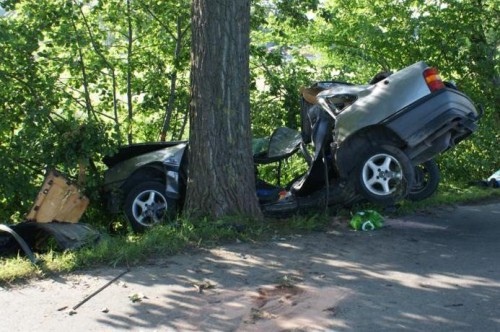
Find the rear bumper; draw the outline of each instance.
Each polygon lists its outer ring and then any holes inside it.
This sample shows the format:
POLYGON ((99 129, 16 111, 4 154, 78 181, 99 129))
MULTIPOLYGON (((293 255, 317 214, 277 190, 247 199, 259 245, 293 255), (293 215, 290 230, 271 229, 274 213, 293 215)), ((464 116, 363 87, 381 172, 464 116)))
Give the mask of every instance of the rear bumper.
POLYGON ((467 96, 455 89, 443 89, 424 98, 404 109, 394 116, 385 121, 387 126, 406 142, 405 150, 412 160, 417 159, 425 159, 448 149, 473 133, 477 127, 477 122, 480 116, 473 103, 467 96))

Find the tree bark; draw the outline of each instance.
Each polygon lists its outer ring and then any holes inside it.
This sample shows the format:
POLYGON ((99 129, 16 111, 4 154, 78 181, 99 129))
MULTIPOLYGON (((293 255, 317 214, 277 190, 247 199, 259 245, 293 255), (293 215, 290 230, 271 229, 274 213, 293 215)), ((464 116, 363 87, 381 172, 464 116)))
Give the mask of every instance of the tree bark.
POLYGON ((216 218, 239 215, 260 219, 262 216, 256 195, 254 168, 251 147, 250 113, 249 90, 249 58, 250 0, 193 0, 192 5, 191 97, 190 114, 190 136, 189 169, 185 210, 192 218, 207 217, 216 218))

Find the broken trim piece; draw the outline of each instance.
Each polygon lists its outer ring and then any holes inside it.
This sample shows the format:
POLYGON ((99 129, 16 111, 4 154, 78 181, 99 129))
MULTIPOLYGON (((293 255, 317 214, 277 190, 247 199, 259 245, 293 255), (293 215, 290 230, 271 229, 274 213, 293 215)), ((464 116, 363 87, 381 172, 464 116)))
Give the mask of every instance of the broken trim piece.
POLYGON ((73 310, 79 309, 78 308, 100 292, 124 275, 130 271, 131 270, 127 268, 127 269, 101 287, 95 291, 91 294, 86 297, 81 301, 79 303, 72 307, 72 311, 73 310))
POLYGON ((38 261, 29 247, 22 237, 17 234, 14 230, 6 225, 2 224, 0 224, 0 231, 3 231, 8 233, 12 235, 16 241, 17 241, 22 249, 26 254, 29 258, 30 260, 33 264, 37 264, 37 260, 38 261))

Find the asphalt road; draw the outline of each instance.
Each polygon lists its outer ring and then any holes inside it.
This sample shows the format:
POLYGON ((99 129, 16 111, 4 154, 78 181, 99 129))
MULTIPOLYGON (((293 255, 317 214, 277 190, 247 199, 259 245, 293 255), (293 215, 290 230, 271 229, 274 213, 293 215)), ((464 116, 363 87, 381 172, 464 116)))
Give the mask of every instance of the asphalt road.
POLYGON ((332 220, 330 231, 290 236, 263 243, 238 243, 150 261, 127 271, 123 268, 110 268, 81 272, 32 282, 27 285, 0 289, 2 303, 0 331, 312 331, 500 331, 500 202, 478 205, 449 207, 396 219, 387 219, 383 229, 369 232, 356 232, 348 229, 345 220, 332 220), (126 271, 117 281, 109 282, 126 271))

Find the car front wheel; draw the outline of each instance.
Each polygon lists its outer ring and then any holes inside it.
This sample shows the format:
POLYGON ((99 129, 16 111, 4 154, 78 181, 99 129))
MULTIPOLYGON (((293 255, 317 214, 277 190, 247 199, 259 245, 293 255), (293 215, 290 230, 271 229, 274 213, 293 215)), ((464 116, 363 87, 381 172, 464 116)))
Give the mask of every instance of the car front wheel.
POLYGON ((362 154, 356 172, 357 188, 359 193, 371 202, 385 205, 389 205, 407 196, 413 184, 414 174, 414 169, 407 155, 402 151, 396 147, 389 145, 381 145, 370 148, 362 154))
POLYGON ((126 197, 124 205, 125 214, 134 232, 142 232, 149 228, 175 216, 176 210, 176 201, 169 198, 165 195, 165 191, 166 187, 162 182, 151 181, 138 184, 132 188, 126 197))

